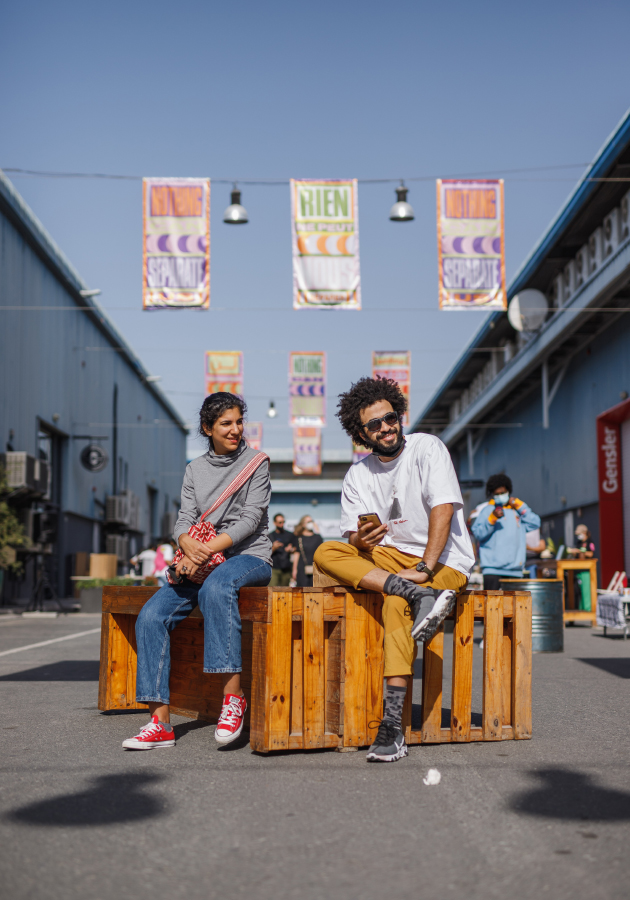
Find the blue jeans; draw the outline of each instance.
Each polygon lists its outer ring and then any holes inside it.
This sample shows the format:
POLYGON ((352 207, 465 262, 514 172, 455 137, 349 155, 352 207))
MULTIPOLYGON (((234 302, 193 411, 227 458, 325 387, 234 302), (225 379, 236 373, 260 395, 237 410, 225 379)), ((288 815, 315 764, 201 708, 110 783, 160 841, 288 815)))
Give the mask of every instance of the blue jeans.
POLYGON ((166 585, 154 594, 141 610, 136 622, 137 656, 137 676, 136 701, 169 704, 170 652, 170 632, 199 605, 204 618, 204 673, 234 673, 242 671, 241 646, 241 622, 238 604, 238 589, 248 586, 267 586, 271 577, 271 566, 263 560, 248 554, 228 558, 211 573, 202 585, 166 585))

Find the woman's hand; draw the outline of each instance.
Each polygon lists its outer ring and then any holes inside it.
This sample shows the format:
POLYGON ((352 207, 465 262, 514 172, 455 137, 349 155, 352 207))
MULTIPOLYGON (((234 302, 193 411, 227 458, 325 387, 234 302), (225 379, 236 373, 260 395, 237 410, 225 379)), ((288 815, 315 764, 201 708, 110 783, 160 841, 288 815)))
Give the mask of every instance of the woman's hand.
POLYGON ((177 565, 175 571, 181 577, 189 577, 195 574, 199 568, 199 565, 195 564, 191 559, 184 555, 177 565))
POLYGON ((197 567, 207 561, 213 553, 218 551, 212 549, 212 541, 205 544, 191 537, 187 534, 182 534, 179 539, 179 545, 182 551, 188 559, 188 562, 196 565, 197 567))

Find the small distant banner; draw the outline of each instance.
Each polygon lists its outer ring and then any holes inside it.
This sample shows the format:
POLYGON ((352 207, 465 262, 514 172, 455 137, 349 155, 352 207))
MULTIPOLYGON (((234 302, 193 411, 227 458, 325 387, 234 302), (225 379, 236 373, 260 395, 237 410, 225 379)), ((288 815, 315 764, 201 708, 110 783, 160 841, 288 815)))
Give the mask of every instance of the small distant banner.
POLYGON ((507 309, 504 244, 504 182, 499 180, 437 180, 437 208, 439 287, 439 304, 441 309, 507 309))
POLYGON ((290 352, 289 360, 290 426, 295 427, 323 427, 326 423, 326 352, 290 352))
POLYGON ((321 475, 321 429, 314 427, 296 427, 294 431, 293 462, 293 475, 321 475))
POLYGON ((219 392, 229 392, 240 396, 243 392, 243 353, 239 351, 206 351, 205 391, 207 395, 219 392))
POLYGON ((403 425, 407 426, 409 422, 409 409, 411 374, 411 351, 374 351, 372 359, 372 377, 378 377, 391 379, 397 382, 407 401, 407 411, 403 419, 403 425))
POLYGON ((172 178, 144 178, 143 186, 143 309, 184 308, 209 308, 210 300, 210 179, 172 178))
POLYGON ((367 449, 364 447, 353 442, 352 447, 353 448, 352 459, 353 464, 358 462, 371 454, 371 450, 367 449))
POLYGON ((244 435, 245 439, 251 448, 258 451, 262 450, 263 428, 263 423, 259 422, 246 422, 244 428, 244 435))
POLYGON ((293 278, 294 287, 293 304, 294 309, 316 308, 361 309, 358 216, 357 180, 323 180, 316 181, 291 179, 293 278))

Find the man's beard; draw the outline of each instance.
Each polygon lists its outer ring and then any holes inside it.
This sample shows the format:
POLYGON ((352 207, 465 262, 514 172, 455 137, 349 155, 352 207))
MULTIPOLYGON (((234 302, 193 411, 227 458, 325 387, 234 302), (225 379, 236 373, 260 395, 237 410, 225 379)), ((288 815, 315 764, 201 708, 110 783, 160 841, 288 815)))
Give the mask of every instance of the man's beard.
POLYGON ((372 441, 367 438, 365 442, 375 455, 386 457, 392 457, 398 454, 405 441, 405 437, 401 429, 398 435, 398 439, 394 445, 384 447, 377 441, 372 441))

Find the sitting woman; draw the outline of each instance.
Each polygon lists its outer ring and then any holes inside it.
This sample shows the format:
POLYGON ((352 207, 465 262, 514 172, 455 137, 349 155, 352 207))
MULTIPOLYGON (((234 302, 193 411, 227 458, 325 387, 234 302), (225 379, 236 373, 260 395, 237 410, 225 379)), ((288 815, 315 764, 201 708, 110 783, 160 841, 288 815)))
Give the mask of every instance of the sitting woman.
POLYGON ((241 688, 241 624, 238 602, 239 589, 248 586, 267 586, 271 577, 271 543, 268 537, 268 507, 271 491, 268 458, 250 448, 243 438, 243 424, 247 406, 242 398, 231 393, 219 392, 206 397, 200 411, 200 434, 208 437, 209 451, 187 465, 181 493, 181 507, 174 534, 183 555, 170 575, 180 583, 169 583, 152 596, 139 614, 136 625, 137 651, 137 678, 136 701, 148 703, 151 720, 136 736, 123 742, 123 748, 139 750, 175 745, 169 714, 170 633, 198 605, 204 617, 204 673, 221 673, 224 695, 221 713, 215 733, 216 742, 227 744, 240 736, 247 704, 241 688), (229 488, 237 477, 251 462, 254 469, 245 482, 214 510, 211 517, 217 536, 206 544, 193 538, 187 533, 229 488), (220 551, 226 560, 214 568, 200 585, 190 580, 210 557, 220 551))

